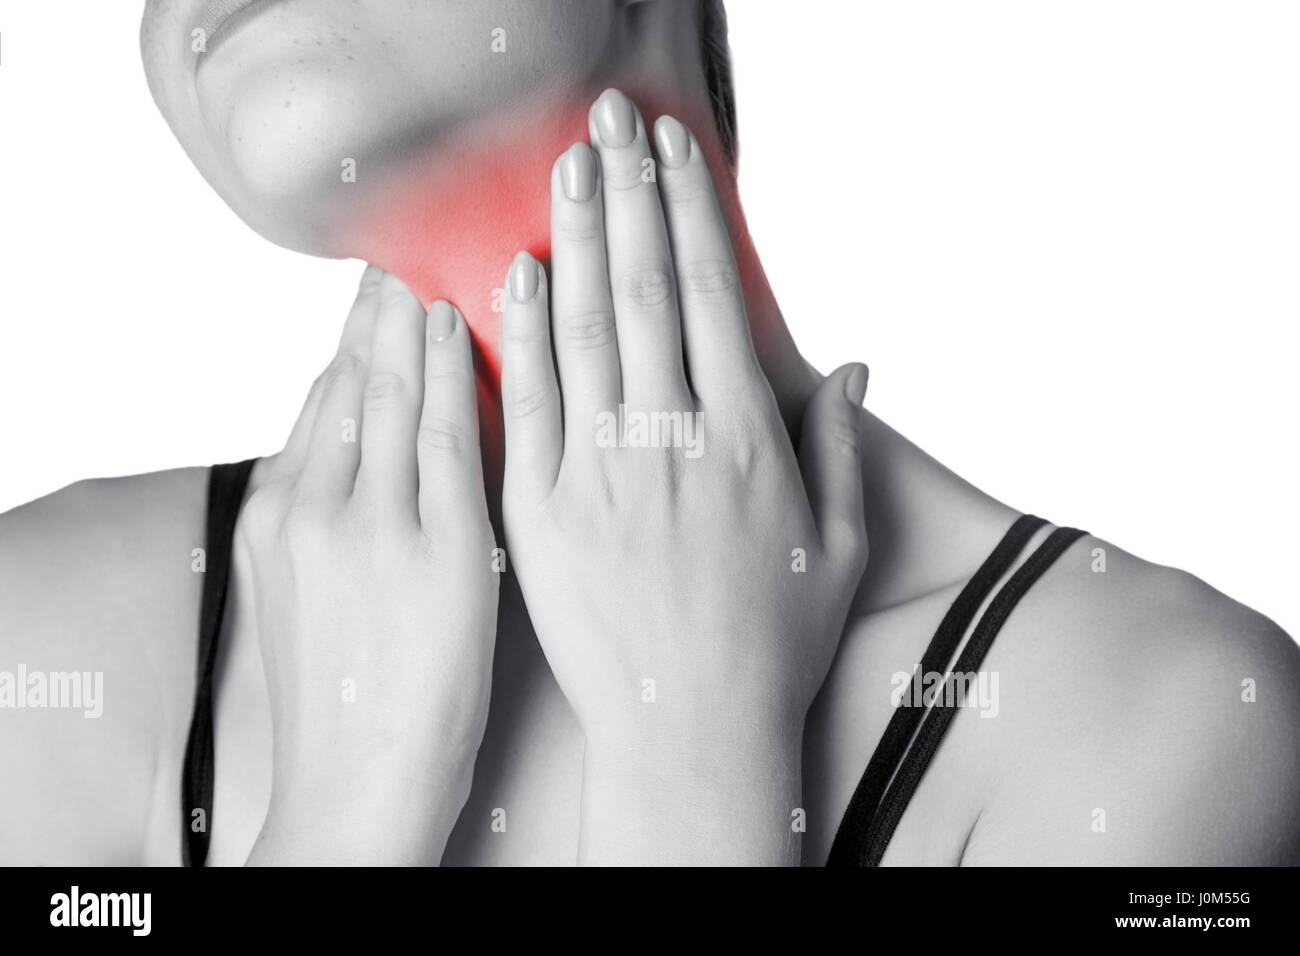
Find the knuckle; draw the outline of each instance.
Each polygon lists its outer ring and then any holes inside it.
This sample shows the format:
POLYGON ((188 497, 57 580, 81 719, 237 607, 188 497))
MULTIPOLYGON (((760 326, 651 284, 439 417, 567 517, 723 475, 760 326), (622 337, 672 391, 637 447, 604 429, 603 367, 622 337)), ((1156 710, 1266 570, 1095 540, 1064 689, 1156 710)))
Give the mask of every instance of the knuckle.
POLYGON ((422 422, 418 434, 418 446, 421 451, 442 455, 458 453, 464 449, 469 442, 468 430, 461 424, 445 418, 431 418, 422 422))
POLYGON ((336 355, 321 376, 321 387, 327 389, 335 386, 361 372, 364 364, 359 355, 351 351, 343 351, 336 355))
POLYGON ((838 419, 827 426, 827 439, 830 446, 836 453, 857 457, 859 453, 859 435, 855 422, 838 419))
POLYGON ((283 491, 277 485, 265 485, 252 493, 243 505, 243 521, 249 532, 256 536, 263 535, 278 527, 285 516, 287 500, 283 491))
POLYGON ((697 175, 689 167, 686 176, 665 176, 663 193, 665 203, 671 207, 682 208, 696 207, 710 197, 711 187, 707 180, 697 175))
POLYGON ((316 508, 308 507, 302 502, 295 501, 284 511, 280 523, 280 528, 285 543, 290 550, 301 550, 308 553, 319 553, 327 539, 328 525, 322 514, 316 508))
POLYGON ((868 545, 865 525, 860 516, 841 515, 828 519, 823 534, 823 538, 829 547, 843 555, 845 560, 859 570, 865 565, 868 553, 868 545))
POLYGON ((378 296, 381 306, 385 308, 408 305, 414 301, 414 296, 401 280, 389 273, 385 273, 379 281, 378 296))
POLYGON ((595 246, 604 242, 604 233, 603 224, 599 217, 577 216, 566 216, 557 220, 553 228, 553 238, 566 244, 580 246, 595 246))
POLYGON ((767 423, 758 416, 744 410, 733 417, 728 428, 728 439, 731 449, 731 457, 741 475, 750 478, 758 471, 761 464, 771 452, 773 444, 770 438, 767 423))
POLYGON ((729 295, 739 288, 739 276, 733 263, 719 259, 707 259, 690 263, 679 271, 679 279, 686 290, 696 296, 707 297, 729 295))
POLYGON ((502 324, 502 334, 505 339, 511 342, 523 345, 531 345, 547 340, 549 336, 549 328, 546 322, 539 321, 532 317, 511 316, 507 315, 502 324))
POLYGON ((652 264, 628 271, 619 279, 618 288, 620 295, 633 309, 642 311, 653 309, 669 301, 674 293, 674 278, 670 270, 663 264, 652 264))
POLYGON ((472 370, 468 361, 449 360, 441 359, 441 360, 427 362, 424 373, 424 377, 427 382, 461 382, 472 378, 472 370))
POLYGON ((364 271, 359 284, 359 295, 364 296, 374 296, 382 286, 383 272, 373 266, 368 266, 364 271))
POLYGON ((445 533, 441 527, 437 528, 425 523, 420 529, 417 544, 417 552, 420 558, 426 562, 435 563, 441 558, 445 545, 445 533))
POLYGON ((651 157, 635 154, 634 150, 622 150, 612 156, 606 157, 602 165, 602 179, 607 189, 622 193, 632 193, 640 189, 656 189, 654 179, 647 178, 645 160, 651 157))
POLYGON ((383 410, 400 404, 411 393, 410 385, 400 374, 390 371, 380 371, 371 373, 366 383, 363 396, 365 410, 383 410))
POLYGON ((516 419, 524 419, 540 411, 552 406, 557 396, 555 388, 548 387, 524 388, 511 396, 511 409, 516 419))
POLYGON ((614 343, 616 334, 615 316, 611 310, 595 310, 565 317, 559 325, 559 331, 564 342, 571 347, 582 349, 598 349, 610 346, 614 343))

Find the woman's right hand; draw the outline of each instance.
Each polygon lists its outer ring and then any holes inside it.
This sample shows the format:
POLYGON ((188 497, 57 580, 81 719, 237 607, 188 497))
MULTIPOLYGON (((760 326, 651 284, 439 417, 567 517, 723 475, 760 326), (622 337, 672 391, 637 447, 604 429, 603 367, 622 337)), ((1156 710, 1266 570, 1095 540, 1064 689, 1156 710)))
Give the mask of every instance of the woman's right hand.
POLYGON ((465 322, 445 301, 426 311, 400 281, 372 267, 366 270, 334 361, 315 383, 284 451, 268 464, 269 476, 245 504, 237 546, 246 549, 273 719, 273 776, 270 812, 248 863, 436 863, 466 798, 487 717, 498 598, 494 536, 485 505, 471 346, 465 322))

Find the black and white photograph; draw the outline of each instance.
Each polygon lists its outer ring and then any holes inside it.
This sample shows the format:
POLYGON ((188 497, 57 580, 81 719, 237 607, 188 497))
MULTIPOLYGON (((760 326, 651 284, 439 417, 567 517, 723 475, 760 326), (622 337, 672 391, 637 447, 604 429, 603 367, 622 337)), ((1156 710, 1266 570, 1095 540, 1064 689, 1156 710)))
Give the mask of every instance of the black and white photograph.
POLYGON ((28 922, 149 932, 147 907, 99 897, 101 868, 365 867, 953 867, 1162 869, 1091 912, 1100 923, 1166 918, 1177 903, 1217 934, 1252 925, 1232 872, 1300 864, 1300 645, 1296 330, 1300 313, 1300 5, 1282 0, 865 0, 4 0, 0 29, 0 866, 78 873, 28 922))

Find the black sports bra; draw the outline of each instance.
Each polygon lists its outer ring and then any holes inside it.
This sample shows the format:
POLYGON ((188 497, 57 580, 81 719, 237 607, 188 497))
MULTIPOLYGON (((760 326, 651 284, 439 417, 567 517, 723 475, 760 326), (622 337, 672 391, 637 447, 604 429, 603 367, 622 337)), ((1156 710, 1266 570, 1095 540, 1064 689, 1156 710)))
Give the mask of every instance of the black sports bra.
MULTIPOLYGON (((947 674, 936 692, 926 692, 926 706, 897 706, 841 819, 827 862, 828 866, 877 866, 959 707, 944 704, 952 699, 953 675, 976 672, 1000 629, 1028 589, 1084 531, 1057 527, 997 591, 953 665, 953 656, 981 606, 1046 520, 1024 514, 1015 521, 948 610, 921 659, 920 672, 947 674)), ((209 850, 214 785, 213 702, 214 671, 227 596, 234 529, 256 458, 238 463, 212 466, 209 480, 206 529, 207 570, 203 582, 200 616, 196 694, 183 767, 182 788, 182 848, 184 865, 203 866, 209 850)))

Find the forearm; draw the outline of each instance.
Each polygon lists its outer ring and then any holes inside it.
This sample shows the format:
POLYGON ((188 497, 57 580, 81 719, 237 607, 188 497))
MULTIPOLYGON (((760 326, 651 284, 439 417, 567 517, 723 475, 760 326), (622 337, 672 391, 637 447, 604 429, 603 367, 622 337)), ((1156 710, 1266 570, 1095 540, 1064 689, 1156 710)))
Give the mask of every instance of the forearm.
POLYGON ((734 733, 711 734, 707 740, 655 739, 630 735, 588 739, 583 780, 579 861, 580 865, 800 865, 801 836, 794 824, 801 801, 801 734, 793 730, 772 734, 741 729, 734 733))

